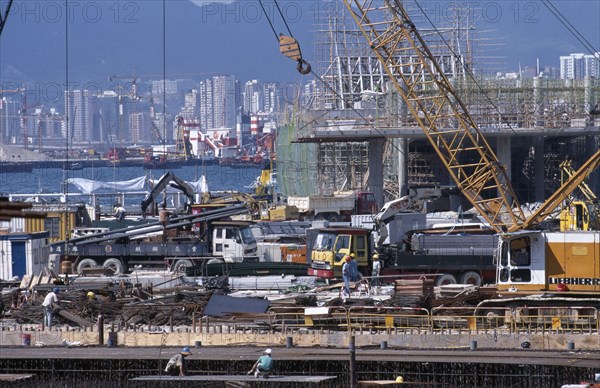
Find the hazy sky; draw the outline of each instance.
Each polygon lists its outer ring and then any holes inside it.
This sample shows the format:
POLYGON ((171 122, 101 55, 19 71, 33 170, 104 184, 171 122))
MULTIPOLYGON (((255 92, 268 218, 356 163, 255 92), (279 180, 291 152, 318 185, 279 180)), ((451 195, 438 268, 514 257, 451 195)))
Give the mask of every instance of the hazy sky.
MULTIPOLYGON (((217 73, 234 75, 242 81, 255 78, 264 81, 300 82, 305 79, 296 72, 294 63, 279 53, 277 41, 257 0, 229 1, 176 0, 151 0, 51 1, 16 0, 0 40, 0 82, 63 82, 68 75, 70 80, 104 82, 110 74, 161 75, 165 63, 167 76, 183 74, 206 75, 217 73)), ((504 58, 505 71, 515 71, 518 65, 533 66, 539 57, 542 65, 558 66, 558 55, 587 51, 548 10, 541 1, 418 1, 438 28, 449 23, 452 6, 458 4, 472 7, 472 17, 494 42, 494 54, 504 58)), ((314 56, 315 26, 325 21, 324 14, 337 1, 313 0, 280 0, 279 4, 287 19, 292 32, 299 40, 305 57, 310 61, 314 56)), ((551 0, 553 4, 596 49, 600 50, 600 0, 573 1, 569 0, 551 0)), ((287 32, 271 0, 264 0, 267 11, 274 21, 277 32, 287 32)), ((405 1, 407 8, 416 10, 415 1, 405 1)), ((0 0, 3 10, 8 0, 0 0)))

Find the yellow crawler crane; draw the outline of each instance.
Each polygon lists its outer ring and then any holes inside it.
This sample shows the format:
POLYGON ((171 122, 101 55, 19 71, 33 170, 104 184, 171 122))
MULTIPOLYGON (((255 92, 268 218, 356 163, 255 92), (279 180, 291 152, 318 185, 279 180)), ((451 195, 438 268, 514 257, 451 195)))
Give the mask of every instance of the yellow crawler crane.
POLYGON ((587 293, 587 301, 600 307, 600 231, 553 232, 525 230, 542 221, 567 198, 600 163, 600 150, 578 170, 534 213, 528 217, 523 214, 505 170, 457 94, 399 0, 344 0, 345 5, 398 92, 408 106, 414 120, 419 125, 461 191, 500 236, 497 258, 497 282, 499 290, 534 292, 553 290, 569 290, 576 293, 587 293))

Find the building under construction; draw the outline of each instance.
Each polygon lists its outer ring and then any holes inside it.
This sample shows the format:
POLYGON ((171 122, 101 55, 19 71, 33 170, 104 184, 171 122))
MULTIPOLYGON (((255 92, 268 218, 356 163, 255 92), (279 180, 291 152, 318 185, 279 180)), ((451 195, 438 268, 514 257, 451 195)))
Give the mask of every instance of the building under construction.
MULTIPOLYGON (((391 85, 389 77, 359 30, 341 6, 323 18, 317 36, 317 60, 312 64, 319 76, 305 87, 304 99, 290 116, 279 134, 278 168, 281 190, 288 195, 328 194, 338 190, 372 190, 381 202, 403 195, 407 187, 441 186, 454 184, 402 99, 391 85)), ((570 159, 576 168, 599 148, 600 140, 600 119, 598 105, 600 98, 600 81, 596 79, 564 80, 547 78, 538 72, 539 77, 525 78, 519 73, 500 77, 488 77, 497 64, 490 54, 489 39, 478 40, 477 21, 467 18, 469 13, 457 10, 449 28, 419 28, 441 68, 506 168, 521 202, 540 202, 560 186, 560 162, 570 159)), ((597 192, 600 178, 588 179, 593 190, 597 192)))

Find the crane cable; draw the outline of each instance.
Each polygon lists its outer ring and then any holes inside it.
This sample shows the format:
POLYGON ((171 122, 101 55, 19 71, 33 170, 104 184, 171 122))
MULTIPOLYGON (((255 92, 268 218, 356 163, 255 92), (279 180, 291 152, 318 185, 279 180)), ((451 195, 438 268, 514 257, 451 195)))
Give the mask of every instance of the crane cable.
POLYGON ((294 38, 289 26, 277 1, 278 0, 273 0, 276 7, 289 35, 288 37, 282 33, 278 34, 277 33, 267 11, 264 6, 263 0, 259 0, 259 3, 272 30, 280 46, 280 52, 289 58, 297 62, 297 69, 300 74, 305 75, 311 73, 311 66, 307 61, 303 59, 300 47, 298 41, 294 38))
POLYGON ((13 2, 13 0, 9 0, 5 8, 4 13, 2 16, 0 13, 0 35, 1 35, 5 25, 7 19, 9 14, 10 14, 10 10, 13 2))

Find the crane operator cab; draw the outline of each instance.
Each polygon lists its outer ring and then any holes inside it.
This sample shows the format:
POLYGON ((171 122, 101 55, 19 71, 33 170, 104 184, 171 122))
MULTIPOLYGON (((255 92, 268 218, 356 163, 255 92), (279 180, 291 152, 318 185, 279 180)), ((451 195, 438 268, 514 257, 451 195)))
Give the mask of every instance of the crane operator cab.
POLYGON ((559 291, 566 286, 571 291, 595 292, 600 291, 600 269, 597 264, 600 256, 600 233, 576 231, 566 232, 525 231, 500 235, 499 246, 495 255, 495 259, 497 266, 497 284, 499 290, 520 291, 559 291))

